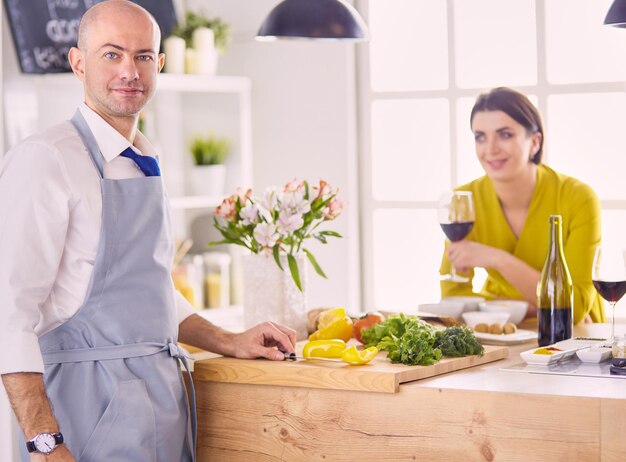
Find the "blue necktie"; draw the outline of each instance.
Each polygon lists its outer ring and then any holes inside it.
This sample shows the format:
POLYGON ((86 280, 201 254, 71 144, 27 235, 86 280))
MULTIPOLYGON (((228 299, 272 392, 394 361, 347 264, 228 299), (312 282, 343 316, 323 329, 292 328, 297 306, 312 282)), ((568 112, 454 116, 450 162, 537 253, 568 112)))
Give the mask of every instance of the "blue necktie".
POLYGON ((129 158, 133 160, 145 176, 160 176, 160 170, 158 162, 154 157, 146 155, 147 156, 139 155, 130 147, 128 147, 119 155, 129 158))

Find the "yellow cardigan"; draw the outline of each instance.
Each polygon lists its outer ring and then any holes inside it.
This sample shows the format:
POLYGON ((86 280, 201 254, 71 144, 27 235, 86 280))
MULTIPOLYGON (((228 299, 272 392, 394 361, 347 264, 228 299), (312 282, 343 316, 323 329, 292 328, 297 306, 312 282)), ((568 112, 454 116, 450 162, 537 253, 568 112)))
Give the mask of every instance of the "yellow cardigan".
MULTIPOLYGON (((563 237, 565 258, 574 284, 574 323, 578 323, 589 313, 594 322, 601 322, 605 320, 602 300, 592 285, 591 274, 594 252, 601 239, 600 203, 593 189, 577 179, 558 173, 543 164, 537 167, 537 181, 524 226, 519 238, 514 235, 505 217, 491 180, 484 176, 458 188, 473 193, 476 217, 474 226, 467 238, 489 246, 505 250, 541 272, 547 252, 549 236, 549 215, 560 214, 563 218, 563 237)), ((488 277, 479 295, 489 299, 501 298, 514 299, 524 298, 498 271, 487 269, 488 277)), ((472 295, 472 284, 441 281, 442 296, 461 295, 472 295)), ((440 270, 440 274, 449 274, 451 264, 444 253, 440 270)), ((475 275, 472 269, 469 274, 470 280, 475 275)))

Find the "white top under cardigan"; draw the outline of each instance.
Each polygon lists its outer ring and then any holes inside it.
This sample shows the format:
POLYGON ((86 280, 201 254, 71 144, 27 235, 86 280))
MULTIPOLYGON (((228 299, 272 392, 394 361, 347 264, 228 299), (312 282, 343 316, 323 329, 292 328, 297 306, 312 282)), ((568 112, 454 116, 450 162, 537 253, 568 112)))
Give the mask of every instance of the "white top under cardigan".
MULTIPOLYGON (((68 120, 59 128, 30 137, 10 150, 0 161, 0 352, 0 374, 15 372, 43 372, 44 368, 38 344, 38 337, 63 323, 78 311, 86 294, 96 256, 101 223, 102 203, 99 176, 78 134, 68 120)), ((105 161, 104 176, 111 179, 122 179, 143 176, 133 160, 118 155, 131 143, 83 103, 79 108, 97 141, 105 161)), ((179 323, 196 310, 176 291, 176 305, 179 323)), ((133 148, 144 155, 155 155, 154 149, 141 133, 137 132, 133 148)))

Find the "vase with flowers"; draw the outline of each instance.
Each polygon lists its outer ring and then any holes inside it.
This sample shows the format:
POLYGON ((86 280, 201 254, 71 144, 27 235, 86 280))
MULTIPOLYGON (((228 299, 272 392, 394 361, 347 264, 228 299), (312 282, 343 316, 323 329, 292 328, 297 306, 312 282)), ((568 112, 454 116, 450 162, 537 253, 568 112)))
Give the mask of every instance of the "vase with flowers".
POLYGON ((244 247, 251 252, 243 261, 244 298, 244 321, 246 329, 261 321, 272 320, 296 328, 298 339, 306 337, 306 260, 317 273, 326 279, 326 275, 311 252, 306 246, 313 239, 323 244, 327 243, 329 238, 342 237, 338 232, 319 229, 323 223, 334 220, 341 214, 344 204, 337 196, 339 191, 323 180, 311 187, 307 181, 291 180, 282 190, 268 188, 262 198, 254 197, 251 188, 246 191, 238 189, 215 209, 214 225, 224 238, 210 245, 233 244, 244 247))

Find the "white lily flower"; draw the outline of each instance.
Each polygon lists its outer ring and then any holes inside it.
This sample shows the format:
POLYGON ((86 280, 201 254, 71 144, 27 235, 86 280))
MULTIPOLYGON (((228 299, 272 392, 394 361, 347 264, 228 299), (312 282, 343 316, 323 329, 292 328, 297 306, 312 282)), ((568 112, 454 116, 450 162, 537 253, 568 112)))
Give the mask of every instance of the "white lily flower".
POLYGON ((283 198, 281 204, 281 210, 288 210, 293 213, 302 214, 306 213, 310 211, 310 205, 309 201, 304 199, 304 191, 300 190, 296 190, 298 191, 288 192, 283 194, 283 198))
POLYGON ((282 234, 288 234, 293 232, 301 228, 304 222, 302 214, 296 213, 293 214, 286 210, 282 210, 279 214, 277 222, 277 227, 278 231, 282 234))
POLYGON ((244 225, 255 224, 259 222, 259 212, 257 206, 254 204, 250 203, 243 207, 240 211, 240 216, 244 225))
POLYGON ((260 223, 254 228, 253 235, 255 239, 261 246, 268 247, 273 247, 276 243, 280 236, 277 232, 277 229, 275 225, 271 223, 260 223))

